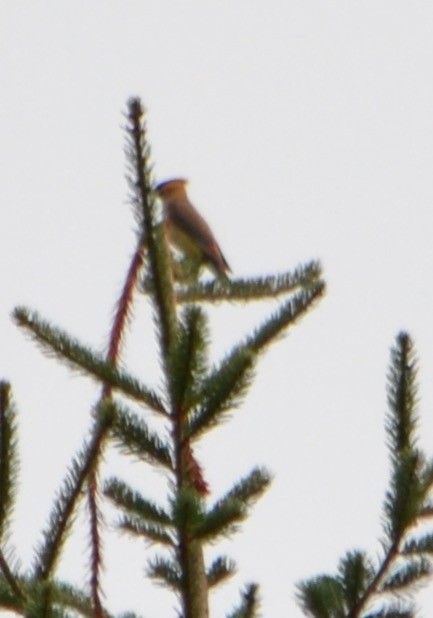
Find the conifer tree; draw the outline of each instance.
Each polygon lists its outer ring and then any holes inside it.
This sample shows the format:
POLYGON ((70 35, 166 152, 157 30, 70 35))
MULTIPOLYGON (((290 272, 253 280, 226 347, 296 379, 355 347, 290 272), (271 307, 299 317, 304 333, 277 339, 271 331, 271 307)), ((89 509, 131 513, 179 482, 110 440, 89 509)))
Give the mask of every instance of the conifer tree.
MULTIPOLYGON (((8 384, 2 382, 1 399, 0 482, 1 500, 0 607, 10 608, 29 618, 56 617, 76 615, 100 618, 111 615, 102 603, 102 563, 100 504, 103 499, 113 502, 121 514, 118 528, 160 546, 160 555, 147 562, 148 574, 175 592, 179 600, 179 615, 188 618, 207 618, 209 590, 231 576, 236 566, 228 556, 220 555, 207 565, 204 553, 206 545, 234 532, 272 480, 268 471, 258 466, 219 497, 213 498, 192 448, 206 432, 213 431, 241 401, 251 383, 258 356, 287 328, 305 314, 324 293, 319 264, 312 262, 290 273, 262 278, 202 281, 188 255, 176 253, 168 244, 165 225, 161 220, 150 166, 144 114, 140 101, 134 98, 127 106, 126 151, 131 199, 137 223, 137 244, 115 312, 106 356, 78 342, 75 338, 42 318, 36 311, 21 307, 14 310, 14 320, 50 355, 98 381, 102 392, 92 411, 93 425, 89 436, 71 463, 55 500, 30 570, 26 575, 7 557, 7 527, 13 507, 16 471, 15 415, 8 384), (208 366, 209 331, 206 304, 226 301, 245 303, 260 299, 284 299, 273 314, 242 340, 236 341, 217 365, 208 366), (126 337, 134 299, 138 293, 146 294, 153 308, 154 326, 159 352, 162 388, 155 388, 121 368, 119 362, 122 344, 126 337), (79 503, 84 500, 90 533, 90 595, 56 579, 56 570, 79 503), (123 453, 164 471, 169 506, 158 504, 146 496, 146 478, 143 482, 140 493, 114 475, 104 479, 103 454, 108 444, 116 445, 123 453), (140 410, 150 411, 162 420, 167 430, 164 434, 152 430, 140 410)), ((242 592, 238 607, 229 614, 233 618, 255 616, 258 600, 257 584, 249 584, 242 592)))
POLYGON ((317 618, 412 618, 415 614, 413 593, 426 582, 433 571, 433 458, 428 458, 417 445, 417 386, 416 382, 417 364, 412 341, 407 333, 399 333, 391 353, 391 361, 388 379, 388 409, 386 428, 391 466, 390 480, 383 507, 383 536, 381 543, 382 551, 379 559, 374 560, 361 550, 351 550, 341 558, 335 575, 319 575, 298 585, 298 599, 306 615, 317 618))
MULTIPOLYGON (((324 289, 320 267, 315 261, 288 273, 263 278, 202 280, 187 254, 179 254, 169 245, 153 182, 143 109, 139 100, 130 100, 126 116, 126 151, 131 199, 137 224, 137 243, 116 309, 106 355, 92 349, 30 309, 19 307, 13 312, 16 323, 53 357, 97 381, 100 386, 100 396, 92 410, 92 427, 79 452, 74 457, 56 496, 30 568, 23 572, 14 558, 11 521, 18 476, 16 416, 9 383, 0 382, 0 607, 30 618, 79 616, 105 618, 113 616, 103 604, 103 579, 101 502, 107 499, 119 512, 119 530, 148 540, 160 548, 159 554, 147 561, 147 574, 174 592, 179 600, 178 615, 184 618, 208 618, 209 591, 232 575, 236 566, 231 558, 221 554, 208 564, 205 546, 233 534, 248 515, 252 506, 268 487, 272 478, 267 470, 257 466, 220 496, 214 497, 193 449, 204 435, 215 430, 241 402, 252 381, 258 357, 280 334, 299 320, 323 295, 324 289), (278 300, 278 308, 249 334, 234 344, 216 365, 209 365, 210 336, 206 306, 224 302, 248 303, 259 299, 278 300), (153 325, 159 352, 161 378, 156 387, 120 366, 121 347, 127 336, 136 294, 145 294, 153 308, 153 325), (90 532, 89 585, 80 589, 58 579, 57 570, 79 504, 83 503, 90 532), (107 478, 102 456, 109 445, 117 448, 129 459, 135 458, 163 471, 167 502, 160 505, 146 495, 146 475, 137 491, 113 473, 107 478), (166 431, 155 431, 146 420, 149 412, 161 421, 166 431)), ((349 552, 341 561, 337 575, 317 577, 298 586, 299 603, 307 615, 321 617, 411 616, 409 603, 395 602, 430 573, 433 535, 428 529, 433 510, 428 498, 433 478, 433 466, 415 445, 416 370, 410 338, 404 334, 399 337, 393 352, 389 382, 389 415, 386 427, 391 450, 392 477, 384 508, 383 560, 377 565, 362 552, 349 552), (426 528, 414 529, 421 521, 426 528)), ((258 616, 259 592, 257 583, 245 584, 237 606, 226 613, 229 618, 251 618, 258 616)), ((140 614, 122 614, 123 618, 147 615, 152 609, 143 607, 140 614)))

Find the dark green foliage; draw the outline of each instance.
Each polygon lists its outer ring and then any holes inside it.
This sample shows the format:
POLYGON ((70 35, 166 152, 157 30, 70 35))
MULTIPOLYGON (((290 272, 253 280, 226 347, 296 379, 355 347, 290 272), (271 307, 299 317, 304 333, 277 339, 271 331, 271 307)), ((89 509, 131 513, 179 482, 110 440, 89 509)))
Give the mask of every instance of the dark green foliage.
POLYGON ((144 521, 156 523, 162 526, 171 527, 174 523, 172 517, 161 507, 143 497, 137 492, 131 490, 127 484, 117 479, 113 478, 106 482, 104 488, 104 494, 113 501, 126 512, 138 516, 144 521))
POLYGON ((339 578, 324 575, 308 581, 299 585, 299 592, 298 596, 300 604, 306 615, 318 618, 345 618, 347 611, 344 599, 344 587, 339 578))
POLYGON ((213 561, 209 568, 207 572, 207 579, 209 588, 214 587, 218 585, 223 582, 230 577, 235 574, 236 568, 235 563, 227 557, 222 557, 220 556, 213 561))
POLYGON ((242 594, 241 602, 238 607, 232 612, 226 618, 254 618, 258 616, 259 603, 258 596, 258 588, 257 584, 248 584, 242 594))
POLYGON ((2 574, 0 577, 0 607, 6 610, 17 611, 22 611, 25 599, 18 581, 13 577, 11 579, 5 575, 4 565, 1 568, 2 574))
POLYGON ((144 498, 137 492, 133 491, 124 483, 116 479, 112 479, 105 484, 104 490, 104 494, 114 502, 124 513, 123 517, 119 520, 119 527, 125 531, 145 538, 151 542, 156 542, 170 547, 174 547, 173 521, 169 514, 163 509, 152 502, 144 498))
POLYGON ((51 596, 51 583, 38 581, 33 583, 30 594, 28 595, 25 610, 25 616, 29 618, 66 618, 67 614, 63 609, 59 609, 54 606, 52 597, 51 596))
POLYGON ((319 280, 315 284, 306 287, 291 296, 272 316, 256 329, 252 336, 246 338, 246 345, 250 349, 257 353, 263 351, 265 347, 272 343, 290 326, 296 323, 322 296, 324 292, 324 283, 319 280))
POLYGON ((195 489, 187 485, 185 485, 178 490, 176 495, 172 496, 172 517, 176 524, 178 530, 186 531, 190 534, 194 536, 201 523, 204 516, 204 505, 202 500, 195 489))
POLYGON ((196 408, 190 416, 186 431, 189 438, 196 439, 204 433, 224 420, 228 411, 238 406, 252 380, 253 374, 254 356, 249 349, 236 349, 227 359, 202 382, 197 398, 199 402, 196 408))
POLYGON ((215 540, 222 535, 225 536, 237 531, 237 524, 241 523, 247 516, 248 512, 254 501, 258 499, 269 485, 271 480, 269 473, 262 469, 255 469, 246 478, 241 480, 207 512, 196 532, 197 536, 204 539, 215 540))
MULTIPOLYGON (((255 278, 200 281, 199 268, 191 269, 187 256, 173 255, 159 213, 153 184, 143 107, 137 98, 128 103, 126 152, 131 200, 137 224, 137 247, 116 312, 107 356, 95 351, 25 308, 15 309, 14 319, 49 354, 86 376, 96 379, 102 390, 99 400, 90 413, 91 427, 80 451, 74 456, 54 502, 31 568, 24 577, 5 545, 9 538, 17 479, 16 421, 8 384, 0 381, 0 610, 8 609, 30 618, 61 618, 65 617, 112 618, 102 607, 100 585, 101 560, 99 499, 105 447, 110 444, 127 457, 164 470, 165 507, 146 497, 146 465, 138 491, 113 475, 103 486, 103 495, 119 510, 118 529, 155 544, 160 552, 147 562, 147 573, 176 593, 181 618, 208 618, 208 592, 234 574, 237 565, 227 556, 218 556, 206 567, 205 547, 237 531, 250 512, 251 507, 270 485, 271 477, 265 469, 256 467, 219 499, 208 504, 207 485, 192 449, 205 433, 218 428, 245 398, 261 353, 303 317, 325 293, 320 265, 313 261, 288 273, 255 278), (131 307, 138 288, 150 298, 161 369, 157 388, 149 387, 119 367, 119 349, 131 317, 131 307), (246 337, 236 340, 217 366, 209 367, 210 333, 204 304, 224 301, 243 304, 260 299, 274 300, 273 312, 246 337), (82 496, 88 495, 84 508, 90 525, 90 595, 56 579, 56 570, 82 496), (152 414, 163 420, 165 432, 155 432, 146 416, 152 414), (127 409, 124 398, 134 399, 138 411, 127 409)), ((417 447, 417 367, 410 337, 402 332, 392 350, 388 384, 388 413, 386 423, 391 465, 390 480, 384 503, 382 553, 377 561, 360 551, 350 551, 341 559, 335 575, 322 574, 298 585, 298 600, 305 614, 317 618, 411 618, 414 614, 410 594, 431 574, 433 567, 433 462, 417 447)), ((226 618, 255 618, 259 611, 258 586, 250 583, 242 592, 240 603, 226 618)), ((129 611, 119 618, 139 618, 129 611)))
POLYGON ((157 557, 148 561, 148 567, 147 571, 150 577, 151 577, 162 582, 175 592, 181 591, 183 583, 181 566, 176 562, 178 561, 168 559, 158 555, 157 557))
POLYGON ((208 340, 209 336, 207 318, 202 309, 197 306, 191 305, 184 308, 180 318, 176 353, 173 359, 172 368, 172 405, 186 414, 191 407, 197 400, 198 396, 197 392, 207 371, 208 340))
POLYGON ((197 527, 195 533, 198 538, 215 542, 222 536, 227 536, 237 531, 237 524, 245 519, 247 515, 247 510, 245 504, 240 501, 233 499, 229 499, 216 504, 206 515, 197 527))
POLYGON ((391 457, 394 463, 398 463, 399 457, 406 451, 415 452, 415 430, 417 422, 416 408, 417 400, 417 389, 416 380, 417 366, 413 351, 413 345, 407 334, 401 333, 397 339, 397 344, 391 352, 391 364, 388 377, 388 399, 389 411, 386 426, 391 457))
POLYGON ((171 452, 169 446, 155 433, 150 430, 143 419, 120 404, 116 404, 116 414, 111 429, 111 437, 118 448, 127 455, 132 455, 144 461, 153 465, 159 465, 171 471, 173 470, 173 464, 171 452))
POLYGON ((64 583, 56 582, 51 589, 51 595, 53 602, 63 607, 76 611, 80 615, 92 618, 94 614, 91 602, 88 596, 83 594, 80 590, 64 583))
POLYGON ((263 468, 256 468, 251 471, 249 475, 242 479, 240 479, 228 493, 224 499, 227 500, 238 500, 244 502, 247 506, 251 506, 254 501, 258 499, 269 485, 272 476, 263 468))
POLYGON ((399 539, 405 530, 419 513, 425 494, 420 479, 420 475, 422 464, 418 453, 411 451, 405 451, 400 456, 399 461, 396 461, 392 475, 390 487, 387 493, 385 504, 385 528, 388 544, 392 544, 394 541, 399 539))
POLYGON ((18 478, 18 460, 16 430, 16 413, 11 398, 11 389, 8 383, 0 381, 0 544, 7 534, 14 504, 17 478, 18 478))
POLYGON ((144 537, 149 543, 158 543, 161 545, 169 547, 174 547, 175 543, 171 536, 165 532, 165 528, 156 523, 152 522, 143 521, 143 519, 135 515, 125 515, 119 519, 118 524, 119 529, 139 537, 144 537))
POLYGON ((47 526, 43 533, 43 539, 36 551, 36 558, 34 568, 34 572, 37 579, 46 579, 52 572, 60 556, 60 552, 71 526, 71 519, 75 511, 80 498, 82 489, 90 470, 95 466, 100 453, 99 448, 102 441, 109 428, 112 416, 112 407, 110 403, 102 403, 99 419, 94 428, 94 434, 72 461, 67 475, 54 501, 47 526))
MULTIPOLYGON (((84 618, 94 618, 94 611, 90 597, 76 588, 67 584, 54 580, 51 581, 49 585, 31 580, 21 582, 25 594, 25 602, 19 605, 15 603, 11 603, 10 608, 15 610, 20 614, 25 613, 26 618, 29 616, 41 617, 70 618, 73 616, 81 616, 84 618)), ((114 618, 111 613, 107 612, 105 618, 114 618)), ((2 590, 2 585, 0 582, 0 598, 3 599, 2 590)))
POLYGON ((412 342, 407 334, 401 332, 391 353, 391 362, 388 379, 388 402, 389 408, 386 423, 391 466, 391 477, 384 504, 382 554, 380 561, 372 561, 362 552, 350 552, 340 563, 337 576, 322 575, 298 585, 298 599, 306 614, 315 618, 369 618, 392 617, 407 618, 414 615, 411 599, 412 592, 431 575, 433 570, 433 515, 430 498, 433 485, 432 460, 428 461, 426 456, 417 446, 417 386, 416 379, 417 367, 412 342))
POLYGON ((197 281, 186 287, 179 287, 176 291, 177 302, 215 302, 229 298, 233 300, 237 299, 243 302, 251 300, 272 299, 285 295, 298 289, 321 284, 322 271, 319 263, 314 261, 304 265, 300 266, 290 273, 245 279, 230 279, 230 283, 225 283, 220 280, 206 281, 207 282, 197 281))
MULTIPOLYGON (((130 195, 137 224, 137 245, 115 313, 106 355, 93 350, 62 330, 52 325, 31 310, 17 307, 13 318, 47 353, 82 374, 96 380, 102 391, 90 414, 91 425, 83 445, 73 459, 55 498, 28 577, 21 576, 0 545, 0 608, 12 608, 29 618, 60 618, 68 616, 111 618, 102 605, 101 577, 103 569, 101 539, 103 523, 99 508, 102 495, 99 480, 104 472, 104 455, 109 444, 129 458, 163 470, 161 480, 166 498, 166 507, 146 496, 146 465, 137 490, 114 476, 103 484, 103 496, 119 510, 118 529, 157 546, 159 553, 147 562, 148 574, 175 592, 179 603, 179 615, 185 618, 204 618, 208 616, 208 591, 227 580, 237 569, 230 557, 218 556, 207 567, 204 552, 207 546, 238 530, 254 503, 270 485, 271 477, 265 469, 256 467, 219 499, 207 504, 207 484, 192 448, 208 431, 215 429, 241 404, 250 386, 260 354, 303 316, 325 292, 319 263, 312 262, 291 272, 263 277, 202 282, 186 256, 172 251, 159 212, 153 181, 143 107, 138 99, 130 100, 126 117, 126 149, 130 195), (209 326, 204 304, 219 301, 243 303, 266 298, 277 303, 271 315, 242 340, 235 341, 216 366, 209 367, 209 326), (160 373, 157 387, 150 387, 119 367, 119 354, 131 319, 133 302, 138 289, 146 293, 152 306, 160 373), (56 580, 56 570, 83 496, 83 510, 89 526, 89 595, 56 580), (152 426, 152 414, 164 423, 164 431, 155 431, 152 426), (136 401, 134 412, 126 406, 125 398, 136 401)), ((6 531, 11 515, 16 477, 15 419, 7 385, 0 385, 0 532, 6 531)), ((239 606, 230 613, 231 618, 252 618, 258 615, 258 586, 252 583, 244 589, 239 606)), ((344 566, 354 582, 346 597, 356 599, 367 577, 355 559, 344 566)), ((425 473, 417 468, 415 472, 426 489, 430 484, 425 473)), ((420 547, 411 546, 406 553, 420 553, 420 547)), ((135 618, 135 614, 123 613, 123 618, 135 618)))
POLYGON ((363 552, 357 551, 347 553, 340 562, 338 569, 338 575, 343 587, 342 590, 344 597, 345 605, 349 608, 355 606, 359 601, 372 582, 374 577, 374 570, 373 566, 366 555, 363 552))
POLYGON ((164 408, 158 396, 151 390, 140 384, 138 380, 117 368, 113 363, 108 361, 101 355, 80 344, 60 329, 51 326, 36 313, 21 307, 15 309, 13 315, 19 326, 24 327, 27 331, 46 352, 67 363, 72 369, 77 370, 88 376, 92 377, 103 383, 108 383, 113 389, 117 389, 126 395, 144 404, 156 412, 164 413, 164 408))

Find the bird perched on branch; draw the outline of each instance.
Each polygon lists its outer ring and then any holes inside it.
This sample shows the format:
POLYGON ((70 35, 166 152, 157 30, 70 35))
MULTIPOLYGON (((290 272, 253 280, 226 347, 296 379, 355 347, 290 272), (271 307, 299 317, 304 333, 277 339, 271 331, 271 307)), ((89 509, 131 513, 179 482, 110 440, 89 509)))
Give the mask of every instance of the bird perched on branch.
POLYGON ((163 203, 164 208, 165 224, 169 241, 183 253, 186 259, 197 265, 197 272, 203 264, 208 265, 220 276, 226 278, 230 268, 208 224, 191 203, 186 192, 187 179, 178 178, 161 183, 156 187, 156 191, 163 203))

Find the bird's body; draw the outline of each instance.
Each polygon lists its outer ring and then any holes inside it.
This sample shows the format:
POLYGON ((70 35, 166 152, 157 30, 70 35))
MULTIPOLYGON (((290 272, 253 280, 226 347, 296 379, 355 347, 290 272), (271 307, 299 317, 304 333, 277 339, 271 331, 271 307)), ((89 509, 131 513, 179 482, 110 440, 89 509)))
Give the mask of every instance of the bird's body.
POLYGON ((208 224, 191 203, 186 192, 187 181, 183 179, 174 179, 162 183, 157 186, 156 190, 164 205, 165 215, 165 223, 170 242, 181 250, 185 255, 203 263, 209 263, 218 274, 226 277, 226 273, 230 268, 208 224))

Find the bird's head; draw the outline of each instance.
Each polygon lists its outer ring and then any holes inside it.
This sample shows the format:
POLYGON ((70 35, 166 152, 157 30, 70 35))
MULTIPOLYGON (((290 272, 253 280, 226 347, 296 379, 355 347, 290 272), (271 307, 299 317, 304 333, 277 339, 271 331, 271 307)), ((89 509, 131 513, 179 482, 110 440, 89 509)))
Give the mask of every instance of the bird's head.
POLYGON ((185 193, 185 188, 189 182, 185 179, 181 178, 177 178, 175 179, 169 180, 161 183, 157 185, 156 190, 157 193, 161 199, 166 200, 181 193, 185 193))

